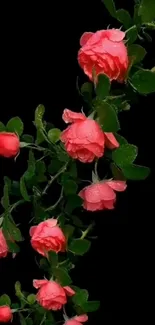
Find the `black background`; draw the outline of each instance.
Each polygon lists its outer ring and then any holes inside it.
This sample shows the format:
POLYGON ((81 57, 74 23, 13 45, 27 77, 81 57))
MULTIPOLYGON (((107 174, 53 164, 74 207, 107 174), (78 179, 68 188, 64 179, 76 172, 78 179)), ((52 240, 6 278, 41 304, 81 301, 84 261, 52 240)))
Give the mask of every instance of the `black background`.
MULTIPOLYGON (((42 2, 33 5, 25 3, 1 5, 0 12, 1 37, 0 44, 1 51, 0 70, 1 87, 0 92, 1 107, 0 118, 4 123, 13 116, 19 116, 23 119, 25 126, 25 133, 34 133, 32 122, 36 106, 41 103, 46 106, 46 119, 61 129, 63 125, 61 115, 64 108, 79 110, 79 102, 76 90, 76 78, 79 74, 82 81, 86 80, 77 63, 77 52, 79 48, 79 39, 84 31, 95 31, 99 29, 106 29, 109 24, 113 27, 119 27, 118 23, 111 18, 100 1, 94 0, 90 2, 86 0, 70 1, 42 2)), ((129 182, 127 191, 119 196, 115 211, 94 214, 96 225, 95 233, 99 238, 93 242, 91 251, 86 257, 81 259, 74 274, 74 283, 89 290, 91 300, 101 300, 101 307, 99 311, 90 315, 89 324, 100 324, 104 321, 119 321, 127 323, 133 310, 141 309, 138 305, 139 298, 135 301, 135 297, 142 291, 141 281, 143 266, 139 271, 138 262, 141 256, 146 258, 146 245, 151 244, 151 239, 146 240, 150 231, 147 227, 153 224, 153 172, 154 162, 153 158, 154 138, 153 129, 154 125, 153 112, 155 98, 152 94, 146 98, 139 95, 138 104, 132 106, 131 111, 123 113, 121 118, 122 126, 122 133, 129 141, 139 147, 138 164, 149 166, 152 170, 151 176, 145 182, 129 182), (133 244, 133 228, 136 235, 136 240, 133 244)), ((42 277, 34 261, 34 255, 29 245, 23 243, 23 253, 18 255, 14 260, 10 257, 0 261, 0 294, 6 293, 13 297, 13 282, 20 280, 24 289, 32 291, 32 279, 42 277)), ((4 175, 11 175, 17 179, 23 172, 26 163, 22 155, 16 165, 11 161, 0 159, 1 180, 4 175)), ((22 222, 24 235, 28 238, 28 226, 27 222, 29 211, 25 211, 21 208, 17 216, 18 222, 22 222)), ((145 61, 145 68, 152 68, 155 64, 155 57, 150 44, 143 44, 149 52, 145 61)), ((117 8, 127 8, 132 14, 134 1, 115 1, 117 8)), ((153 42, 155 38, 152 32, 153 42)))

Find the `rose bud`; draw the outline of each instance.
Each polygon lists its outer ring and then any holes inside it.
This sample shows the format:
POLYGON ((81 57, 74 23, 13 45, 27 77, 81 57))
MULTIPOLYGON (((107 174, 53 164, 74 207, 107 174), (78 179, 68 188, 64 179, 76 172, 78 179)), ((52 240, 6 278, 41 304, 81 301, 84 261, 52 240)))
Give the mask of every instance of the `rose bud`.
POLYGON ((116 193, 113 191, 125 191, 125 190, 127 186, 125 181, 112 180, 108 180, 102 182, 94 183, 86 187, 79 192, 79 196, 84 200, 83 205, 83 206, 86 210, 93 211, 109 209, 114 209, 114 205, 116 201, 116 193))
POLYGON ((0 258, 5 257, 7 256, 8 252, 8 248, 6 240, 3 234, 3 232, 1 228, 0 230, 0 258))
POLYGON ((85 314, 77 316, 76 316, 70 319, 66 320, 67 321, 63 324, 66 325, 82 325, 82 323, 86 322, 88 320, 88 316, 85 314))
POLYGON ((57 224, 57 220, 55 219, 49 219, 47 220, 42 222, 36 226, 32 226, 30 229, 31 243, 32 247, 39 253, 44 256, 47 256, 49 251, 55 251, 56 253, 60 252, 64 252, 66 248, 66 239, 61 229, 57 224))
POLYGON ((80 42, 81 48, 78 53, 78 60, 79 64, 91 81, 93 78, 93 68, 97 78, 98 74, 105 74, 112 80, 116 80, 119 82, 123 82, 126 78, 129 62, 127 48, 122 40, 125 38, 125 32, 118 29, 111 29, 107 30, 101 30, 94 33, 90 32, 86 32, 81 36, 80 42))
POLYGON ((7 323, 12 320, 12 312, 9 306, 0 306, 0 323, 7 323))
POLYGON ((71 296, 75 294, 75 291, 68 287, 69 286, 61 287, 61 285, 54 281, 42 280, 33 280, 33 285, 37 290, 39 287, 39 290, 36 296, 36 298, 39 304, 44 308, 48 310, 60 310, 63 306, 63 305, 67 303, 67 296, 65 295, 71 296))
POLYGON ((20 142, 18 137, 15 133, 5 132, 0 132, 0 155, 4 157, 11 158, 9 157, 14 157, 18 154, 20 146, 20 142))

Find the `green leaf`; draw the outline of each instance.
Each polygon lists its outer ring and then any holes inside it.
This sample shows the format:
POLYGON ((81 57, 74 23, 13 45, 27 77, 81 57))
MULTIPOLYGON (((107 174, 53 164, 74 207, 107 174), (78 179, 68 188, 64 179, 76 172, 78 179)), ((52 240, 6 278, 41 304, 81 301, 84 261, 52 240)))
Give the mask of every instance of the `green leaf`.
POLYGON ((147 94, 155 92, 155 73, 149 70, 138 70, 131 78, 131 83, 134 88, 140 93, 143 94, 147 94))
POLYGON ((45 139, 43 134, 42 129, 37 129, 36 137, 35 144, 39 145, 40 144, 45 141, 45 139))
POLYGON ((119 9, 119 11, 118 9, 116 13, 117 15, 117 20, 118 20, 122 23, 126 30, 127 29, 131 26, 132 26, 132 20, 130 15, 129 12, 123 9, 119 9))
POLYGON ((16 295, 20 300, 25 298, 24 295, 21 290, 21 285, 19 281, 18 280, 15 284, 15 293, 16 295))
POLYGON ((70 236, 71 238, 74 232, 75 228, 75 227, 69 224, 67 224, 63 226, 62 229, 64 234, 67 239, 67 241, 70 236))
POLYGON ((4 218, 3 223, 3 231, 5 235, 6 239, 10 240, 12 239, 18 242, 22 241, 23 239, 19 228, 17 228, 17 227, 13 221, 13 219, 11 219, 7 214, 4 218))
POLYGON ((1 200, 1 203, 3 207, 5 210, 8 209, 9 205, 10 205, 9 198, 9 187, 8 182, 5 182, 3 190, 3 196, 1 200))
POLYGON ((48 136, 49 140, 53 143, 55 143, 60 140, 61 130, 57 128, 54 128, 48 131, 48 136))
POLYGON ((126 31, 126 38, 128 41, 128 45, 134 43, 138 36, 138 31, 136 25, 135 25, 131 27, 126 31))
POLYGON ((20 250, 19 246, 14 242, 7 240, 7 245, 10 253, 18 253, 20 250))
POLYGON ((114 1, 112 0, 102 0, 102 1, 104 4, 106 8, 109 12, 112 17, 116 18, 117 16, 115 5, 114 1))
POLYGON ((100 104, 95 105, 96 110, 98 115, 99 122, 105 132, 116 132, 118 131, 120 127, 119 125, 119 121, 116 113, 114 109, 111 105, 106 102, 98 103, 100 104))
POLYGON ((26 188, 25 181, 24 177, 22 176, 20 179, 20 190, 21 194, 23 197, 25 201, 30 201, 30 199, 26 188))
POLYGON ((20 137, 21 135, 22 134, 24 129, 24 125, 22 121, 19 117, 14 117, 12 118, 8 121, 8 122, 6 126, 7 130, 7 131, 17 133, 20 137))
POLYGON ((61 168, 63 165, 63 163, 55 158, 54 157, 51 161, 51 162, 48 166, 48 173, 52 174, 52 175, 57 173, 61 168))
POLYGON ((87 302, 88 298, 88 291, 84 289, 79 289, 76 293, 72 298, 73 303, 78 306, 82 306, 83 304, 87 302))
POLYGON ((147 167, 137 165, 133 164, 125 166, 122 169, 122 171, 126 179, 133 180, 142 180, 146 179, 149 175, 150 173, 150 169, 147 167))
POLYGON ((147 52, 146 51, 143 47, 137 44, 133 44, 129 46, 128 49, 128 53, 132 60, 133 64, 135 64, 143 60, 147 52))
POLYGON ((45 107, 42 105, 40 105, 36 108, 35 113, 35 124, 36 128, 40 129, 44 129, 43 120, 42 122, 45 111, 45 107))
POLYGON ((68 180, 63 184, 64 188, 64 191, 65 195, 69 195, 74 194, 77 192, 78 187, 76 183, 72 180, 68 180))
POLYGON ((83 311, 87 313, 88 312, 93 312, 99 309, 100 307, 100 301, 89 301, 85 303, 82 305, 82 307, 83 311))
POLYGON ((11 301, 10 297, 6 294, 3 294, 0 298, 0 306, 6 305, 9 306, 11 305, 11 301))
POLYGON ((92 97, 93 87, 92 83, 88 82, 87 82, 83 84, 81 88, 81 93, 84 98, 88 103, 92 101, 92 97))
POLYGON ((88 249, 89 251, 91 245, 90 241, 89 241, 85 239, 76 239, 72 240, 69 246, 69 251, 70 251, 76 255, 83 255, 88 252, 88 249))
POLYGON ((59 162, 65 162, 69 161, 69 157, 67 153, 62 147, 57 145, 55 149, 56 149, 57 159, 61 161, 59 162))
POLYGON ((34 137, 30 135, 26 134, 23 134, 21 138, 22 141, 28 143, 34 143, 34 137))
MULTIPOLYGON (((27 318, 26 316, 26 325, 33 325, 34 324, 31 318, 27 318)), ((51 323, 51 325, 52 325, 52 324, 51 323)))
POLYGON ((46 171, 46 166, 44 161, 43 160, 41 161, 37 161, 36 164, 36 170, 37 174, 44 174, 46 171))
POLYGON ((57 253, 53 251, 49 251, 48 254, 48 260, 50 264, 52 267, 53 268, 54 267, 55 268, 57 266, 58 262, 58 254, 57 253))
POLYGON ((73 224, 77 227, 82 227, 83 225, 83 224, 79 217, 78 217, 74 215, 69 216, 71 217, 73 224))
POLYGON ((127 178, 125 178, 121 169, 113 163, 111 163, 110 166, 113 177, 115 180, 124 180, 127 178))
POLYGON ((134 12, 133 21, 135 25, 141 25, 141 17, 139 15, 139 4, 135 4, 134 8, 134 12))
POLYGON ((71 161, 71 162, 68 169, 69 174, 71 177, 76 179, 77 177, 77 169, 76 162, 75 161, 71 161))
POLYGON ((143 23, 149 22, 152 22, 155 18, 155 1, 153 0, 142 0, 140 5, 139 8, 139 17, 140 15, 143 23))
POLYGON ((34 304, 36 301, 36 295, 34 294, 30 294, 27 296, 27 300, 30 305, 34 304))
POLYGON ((115 136, 120 145, 127 144, 128 143, 126 139, 122 136, 119 134, 115 134, 115 136))
POLYGON ((6 130, 6 129, 5 125, 1 122, 0 123, 0 132, 2 132, 6 130))
POLYGON ((129 144, 125 144, 123 145, 122 145, 118 148, 112 152, 112 158, 116 165, 119 165, 117 166, 122 167, 132 163, 136 158, 137 157, 138 149, 136 146, 129 144))
POLYGON ((26 320, 22 314, 20 313, 19 312, 20 325, 27 325, 26 320))
POLYGON ((71 278, 67 272, 67 271, 62 268, 53 268, 52 270, 54 275, 57 279, 61 286, 67 286, 71 284, 72 283, 72 279, 71 278))
POLYGON ((30 149, 29 154, 28 163, 28 167, 26 171, 23 176, 26 181, 30 180, 35 174, 35 170, 36 166, 35 158, 33 153, 30 149))
POLYGON ((104 74, 100 74, 98 77, 98 81, 96 87, 96 93, 99 99, 101 100, 105 99, 105 97, 109 95, 110 88, 111 84, 109 78, 104 74))
POLYGON ((67 198, 67 204, 66 202, 65 212, 69 214, 71 214, 74 210, 75 209, 82 206, 83 200, 77 195, 69 195, 67 198))

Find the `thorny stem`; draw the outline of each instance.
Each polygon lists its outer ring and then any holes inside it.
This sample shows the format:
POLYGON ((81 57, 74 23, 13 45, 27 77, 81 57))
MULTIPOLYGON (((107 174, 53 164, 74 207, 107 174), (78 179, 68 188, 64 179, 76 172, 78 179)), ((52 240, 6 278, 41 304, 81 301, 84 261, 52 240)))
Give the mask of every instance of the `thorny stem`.
POLYGON ((68 162, 58 171, 58 173, 53 176, 44 189, 42 193, 42 195, 45 195, 47 191, 52 184, 55 180, 56 178, 57 180, 57 177, 65 171, 67 166, 68 162))
POLYGON ((82 232, 82 236, 79 238, 82 240, 86 237, 90 230, 94 227, 95 223, 93 222, 94 223, 90 224, 86 230, 82 232))
POLYGON ((94 168, 96 176, 98 176, 97 168, 98 164, 98 160, 96 160, 94 168))
POLYGON ((46 319, 46 313, 45 313, 40 323, 40 325, 42 325, 46 319))
POLYGON ((54 205, 51 206, 44 210, 47 212, 47 211, 51 211, 54 210, 61 201, 63 197, 63 187, 61 190, 60 196, 54 205))

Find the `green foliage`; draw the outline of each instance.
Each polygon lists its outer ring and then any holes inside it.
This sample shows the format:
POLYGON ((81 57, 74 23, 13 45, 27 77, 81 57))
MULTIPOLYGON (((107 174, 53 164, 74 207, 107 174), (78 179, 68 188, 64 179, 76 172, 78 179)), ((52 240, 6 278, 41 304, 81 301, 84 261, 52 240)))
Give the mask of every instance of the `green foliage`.
POLYGON ((62 131, 57 128, 54 128, 48 131, 48 136, 49 140, 53 143, 57 143, 55 142, 59 141, 61 132, 62 131))
POLYGON ((90 248, 91 242, 86 239, 73 239, 70 244, 68 248, 73 254, 78 255, 83 255, 88 252, 88 251, 90 248))
POLYGON ((111 86, 109 78, 105 75, 104 74, 100 74, 98 77, 98 81, 96 87, 96 91, 97 97, 101 100, 105 99, 105 97, 109 95, 110 87, 111 86))
POLYGON ((84 289, 79 289, 76 293, 72 298, 73 303, 78 306, 82 306, 83 304, 87 302, 89 295, 88 296, 88 291, 84 289))
POLYGON ((3 232, 5 236, 6 239, 19 242, 23 240, 20 230, 15 224, 13 220, 9 214, 6 214, 3 221, 3 232))
POLYGON ((21 135, 22 134, 24 129, 24 125, 22 121, 19 117, 15 117, 11 118, 8 122, 6 126, 6 128, 8 132, 12 132, 17 133, 20 137, 21 135))
POLYGON ((77 195, 68 195, 67 200, 67 202, 65 208, 65 212, 70 215, 75 209, 81 207, 81 206, 83 202, 83 200, 77 195))
POLYGON ((142 180, 146 179, 149 175, 150 173, 150 169, 147 167, 137 165, 133 164, 125 166, 122 169, 122 171, 126 179, 133 180, 142 180))
POLYGON ((139 12, 138 12, 141 17, 143 23, 150 22, 152 22, 155 18, 155 1, 153 0, 142 0, 140 5, 139 8, 139 12))
POLYGON ((133 63, 135 64, 143 60, 147 52, 146 51, 141 45, 135 44, 133 44, 129 46, 128 49, 128 53, 131 58, 133 63))
POLYGON ((126 38, 128 42, 128 46, 129 45, 135 42, 138 36, 138 31, 136 25, 133 25, 133 26, 129 28, 126 32, 126 38))
POLYGON ((131 83, 132 85, 139 93, 144 94, 148 94, 154 92, 155 92, 155 73, 149 70, 145 70, 144 69, 137 71, 131 78, 131 83))
POLYGON ((86 102, 91 103, 92 99, 93 86, 92 83, 88 82, 87 82, 83 84, 81 88, 81 93, 83 97, 86 102))
POLYGON ((116 13, 117 17, 117 21, 118 19, 123 25, 125 29, 127 29, 131 27, 132 25, 132 20, 130 15, 129 12, 123 9, 119 9, 119 11, 118 9, 116 13))
POLYGON ((100 307, 100 302, 98 301, 89 301, 85 303, 82 305, 82 309, 84 313, 85 311, 85 313, 97 311, 100 307))
POLYGON ((63 185, 64 187, 64 191, 65 195, 71 195, 76 193, 77 191, 78 186, 77 185, 73 180, 66 180, 63 185))
POLYGON ((71 284, 72 282, 72 280, 68 273, 64 268, 59 267, 57 268, 52 268, 52 271, 54 275, 58 281, 62 286, 67 286, 71 284))
POLYGON ((72 237, 73 233, 74 233, 75 227, 69 224, 65 224, 62 228, 64 234, 68 241, 68 238, 72 237))
POLYGON ((53 268, 57 267, 58 263, 58 254, 57 253, 53 251, 49 251, 48 254, 48 260, 50 264, 52 267, 53 268))
POLYGON ((23 134, 21 138, 22 141, 28 143, 34 143, 34 137, 30 135, 26 134, 23 134))
POLYGON ((9 307, 11 305, 11 301, 10 297, 6 294, 3 294, 0 298, 0 306, 8 305, 9 307))
POLYGON ((36 108, 35 113, 35 125, 37 129, 44 129, 43 119, 45 111, 45 107, 42 105, 40 105, 36 108))
POLYGON ((20 179, 20 190, 21 194, 25 201, 30 201, 30 197, 29 197, 25 183, 25 179, 23 175, 20 179))
POLYGON ((112 105, 108 104, 109 103, 102 101, 104 102, 99 102, 97 101, 96 105, 95 103, 95 108, 97 112, 98 116, 98 119, 100 124, 105 132, 116 132, 118 131, 120 127, 119 125, 119 121, 115 110, 112 105))
POLYGON ((102 0, 102 1, 112 17, 116 18, 117 16, 115 5, 114 1, 112 0, 102 0))
POLYGON ((0 121, 0 132, 6 131, 6 128, 4 124, 0 121))
POLYGON ((27 302, 31 305, 33 305, 36 301, 36 295, 35 294, 31 294, 27 296, 27 302))
POLYGON ((112 156, 113 160, 116 164, 117 166, 122 167, 129 164, 133 163, 137 156, 138 150, 136 146, 129 144, 124 144, 112 152, 112 156))
POLYGON ((5 181, 3 191, 3 196, 1 200, 1 203, 3 207, 5 210, 8 209, 9 205, 10 205, 9 198, 9 184, 7 178, 6 180, 5 178, 4 183, 5 181))

